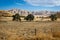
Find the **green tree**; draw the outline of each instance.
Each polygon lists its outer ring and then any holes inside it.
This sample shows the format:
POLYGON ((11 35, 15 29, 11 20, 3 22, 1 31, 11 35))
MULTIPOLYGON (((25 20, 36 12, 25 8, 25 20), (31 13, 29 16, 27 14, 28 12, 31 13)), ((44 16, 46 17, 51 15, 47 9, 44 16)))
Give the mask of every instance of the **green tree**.
POLYGON ((52 21, 58 20, 57 19, 57 15, 55 14, 51 14, 50 17, 52 21))
POLYGON ((34 20, 34 15, 30 14, 27 14, 29 15, 25 17, 25 20, 30 21, 34 20))
POLYGON ((54 16, 55 20, 57 20, 57 15, 55 13, 54 16))
POLYGON ((15 21, 21 21, 20 15, 18 13, 12 16, 13 17, 13 21, 17 20, 15 21))
POLYGON ((13 17, 12 21, 15 21, 15 15, 11 16, 13 17))

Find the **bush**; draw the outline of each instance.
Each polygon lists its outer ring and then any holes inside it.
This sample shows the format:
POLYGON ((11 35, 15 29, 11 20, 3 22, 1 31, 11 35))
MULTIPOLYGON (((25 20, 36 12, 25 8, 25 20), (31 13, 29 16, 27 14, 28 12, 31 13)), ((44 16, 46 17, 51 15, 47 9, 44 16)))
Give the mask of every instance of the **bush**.
POLYGON ((57 20, 57 15, 55 13, 54 18, 55 16, 55 20, 57 20))
POLYGON ((13 21, 16 20, 17 21, 21 21, 20 16, 19 14, 16 14, 11 17, 13 17, 13 21))
POLYGON ((52 21, 58 20, 57 19, 57 15, 55 14, 51 14, 50 17, 52 21))
POLYGON ((12 19, 14 22, 15 18, 15 15, 11 16, 14 18, 12 19))
POLYGON ((34 20, 34 16, 31 14, 30 14, 24 18, 25 20, 30 21, 34 20))

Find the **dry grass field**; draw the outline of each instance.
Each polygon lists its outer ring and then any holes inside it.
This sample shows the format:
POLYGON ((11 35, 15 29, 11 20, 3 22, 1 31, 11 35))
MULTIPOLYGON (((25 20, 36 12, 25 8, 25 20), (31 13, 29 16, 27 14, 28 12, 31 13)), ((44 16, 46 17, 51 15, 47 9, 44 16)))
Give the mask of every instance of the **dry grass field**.
POLYGON ((60 21, 53 21, 55 22, 49 21, 34 21, 30 22, 24 21, 20 22, 14 21, 0 21, 0 40, 60 40, 60 21))

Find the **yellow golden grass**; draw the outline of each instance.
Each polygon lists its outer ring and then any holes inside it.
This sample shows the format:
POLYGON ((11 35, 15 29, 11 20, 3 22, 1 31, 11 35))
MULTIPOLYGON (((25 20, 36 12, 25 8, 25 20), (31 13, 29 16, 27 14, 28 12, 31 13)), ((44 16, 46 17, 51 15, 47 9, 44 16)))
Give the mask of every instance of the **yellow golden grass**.
POLYGON ((1 39, 6 40, 4 39, 9 40, 60 40, 60 29, 59 31, 60 27, 60 21, 53 21, 55 22, 49 21, 34 21, 30 22, 24 21, 20 22, 14 21, 5 21, 7 22, 2 21, 1 23, 0 21, 0 40, 3 40, 1 39), (37 30, 36 32, 36 36, 35 33, 35 28, 37 30))

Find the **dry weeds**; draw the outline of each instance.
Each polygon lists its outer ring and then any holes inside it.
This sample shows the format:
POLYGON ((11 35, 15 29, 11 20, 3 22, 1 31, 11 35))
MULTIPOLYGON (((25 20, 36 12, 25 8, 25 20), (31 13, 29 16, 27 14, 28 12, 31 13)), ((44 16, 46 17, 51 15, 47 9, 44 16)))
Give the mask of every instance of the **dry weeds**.
POLYGON ((0 40, 60 40, 60 22, 58 21, 50 22, 52 21, 46 21, 32 22, 22 22, 12 21, 9 21, 5 22, 0 22, 0 40), (36 28, 36 33, 35 31, 36 28))

